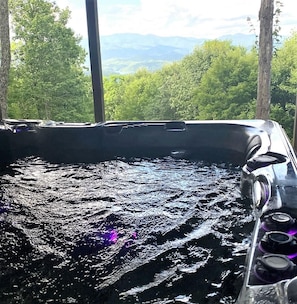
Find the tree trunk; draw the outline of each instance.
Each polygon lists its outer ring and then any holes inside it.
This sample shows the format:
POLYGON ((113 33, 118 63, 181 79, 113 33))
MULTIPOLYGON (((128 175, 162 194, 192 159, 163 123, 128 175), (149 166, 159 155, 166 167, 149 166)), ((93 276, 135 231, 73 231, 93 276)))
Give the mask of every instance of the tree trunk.
POLYGON ((259 15, 260 24, 259 47, 258 77, 257 100, 256 114, 256 118, 261 119, 268 119, 270 110, 271 88, 271 65, 273 46, 273 41, 272 37, 273 27, 274 0, 261 0, 261 5, 259 15))
POLYGON ((8 0, 0 0, 0 120, 7 117, 7 95, 8 87, 9 73, 11 56, 10 53, 10 47, 9 24, 9 17, 8 4, 8 0))

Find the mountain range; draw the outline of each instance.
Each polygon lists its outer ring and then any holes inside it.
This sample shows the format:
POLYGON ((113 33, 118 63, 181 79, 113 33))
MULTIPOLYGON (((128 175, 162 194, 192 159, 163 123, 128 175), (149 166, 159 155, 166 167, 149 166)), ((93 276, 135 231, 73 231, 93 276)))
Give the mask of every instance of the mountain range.
MULTIPOLYGON (((118 74, 125 74, 134 73, 140 68, 146 68, 151 71, 153 71, 161 68, 164 64, 180 60, 185 56, 191 54, 195 47, 199 46, 209 39, 200 39, 188 37, 164 37, 153 35, 128 34, 115 34, 107 36, 100 36, 100 43, 103 75, 118 74)), ((230 35, 217 38, 219 40, 227 40, 231 41, 233 45, 240 45, 249 48, 254 45, 256 39, 254 35, 238 34, 234 35, 230 35)), ((88 39, 83 39, 80 44, 88 51, 88 39)), ((87 58, 86 64, 89 65, 89 58, 87 58)))

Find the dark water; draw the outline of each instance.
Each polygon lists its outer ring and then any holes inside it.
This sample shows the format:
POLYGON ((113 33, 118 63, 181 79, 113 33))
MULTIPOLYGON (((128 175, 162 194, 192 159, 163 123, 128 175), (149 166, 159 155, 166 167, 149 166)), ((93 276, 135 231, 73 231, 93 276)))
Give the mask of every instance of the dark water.
POLYGON ((241 199, 239 190, 240 170, 226 165, 218 165, 192 161, 169 159, 121 161, 110 161, 97 164, 63 165, 51 164, 36 158, 16 162, 1 175, 0 206, 0 303, 95 303, 234 303, 242 283, 241 274, 244 263, 248 240, 253 225, 251 211, 247 203, 241 199))

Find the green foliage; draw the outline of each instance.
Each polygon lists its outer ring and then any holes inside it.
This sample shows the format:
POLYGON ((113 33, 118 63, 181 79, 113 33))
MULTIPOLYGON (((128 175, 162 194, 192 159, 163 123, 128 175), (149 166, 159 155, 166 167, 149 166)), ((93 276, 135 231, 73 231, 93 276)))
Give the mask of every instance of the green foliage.
POLYGON ((203 46, 196 48, 192 54, 187 56, 181 61, 166 65, 158 71, 154 72, 149 72, 146 70, 140 70, 136 73, 132 75, 110 76, 105 78, 104 83, 106 110, 108 119, 129 120, 185 119, 196 119, 198 114, 197 105, 193 100, 197 87, 200 83, 203 76, 211 66, 215 58, 225 53, 232 47, 230 41, 219 41, 215 40, 206 42, 203 46))
POLYGON ((11 3, 12 18, 16 40, 19 46, 13 54, 13 70, 9 92, 9 116, 15 118, 33 118, 69 121, 85 121, 90 115, 91 100, 89 94, 89 80, 85 75, 82 66, 86 53, 79 45, 79 39, 67 25, 70 14, 69 9, 61 10, 54 3, 44 0, 15 0, 11 3))
POLYGON ((160 80, 158 76, 144 69, 142 69, 132 75, 118 76, 119 77, 114 76, 106 77, 104 81, 105 100, 107 116, 107 119, 114 120, 159 120, 166 110, 161 103, 156 102, 160 97, 160 92, 159 88, 160 80))
POLYGON ((270 117, 280 123, 284 128, 289 137, 292 138, 293 132, 294 118, 297 88, 296 84, 297 82, 297 32, 295 32, 286 40, 281 48, 277 51, 276 55, 273 59, 272 66, 272 78, 271 113, 270 117))
POLYGON ((182 111, 187 108, 187 88, 189 85, 186 81, 184 75, 182 67, 180 62, 170 64, 166 65, 160 70, 155 74, 158 79, 158 85, 159 91, 157 97, 157 107, 156 111, 159 119, 169 119, 167 120, 181 119, 182 111), (183 100, 185 107, 181 107, 180 104, 183 100))
POLYGON ((127 76, 115 75, 111 75, 113 76, 104 77, 103 84, 104 82, 104 97, 105 105, 106 119, 109 120, 116 120, 117 112, 119 110, 117 110, 121 103, 123 103, 123 96, 125 88, 125 81, 127 78, 127 76))
POLYGON ((204 74, 198 87, 193 102, 197 103, 198 109, 197 119, 227 119, 250 118, 251 115, 250 110, 249 103, 256 98, 257 68, 257 56, 253 51, 247 52, 244 48, 236 47, 230 47, 229 49, 221 53, 214 59, 210 68, 204 74))
POLYGON ((280 123, 284 128, 289 138, 292 138, 293 136, 294 117, 295 111, 295 104, 287 103, 284 108, 282 105, 278 104, 273 104, 271 105, 271 109, 270 118, 280 123))
POLYGON ((295 103, 295 98, 297 87, 296 85, 297 81, 297 31, 292 36, 285 41, 282 48, 279 49, 276 56, 274 57, 272 65, 272 103, 280 103, 283 107, 288 103, 295 103))
MULTIPOLYGON (((193 53, 187 56, 183 60, 166 65, 158 71, 152 72, 141 70, 132 75, 109 76, 104 80, 107 117, 111 119, 122 120, 181 119, 185 120, 194 119, 251 119, 255 117, 257 81, 257 67, 258 61, 256 49, 248 50, 242 47, 234 46, 228 41, 215 41, 209 41, 195 49, 193 53)), ((292 136, 292 131, 295 107, 294 102, 296 90, 296 75, 297 49, 296 34, 294 34, 278 52, 273 62, 273 84, 271 112, 271 118, 282 124, 289 136, 292 136)))

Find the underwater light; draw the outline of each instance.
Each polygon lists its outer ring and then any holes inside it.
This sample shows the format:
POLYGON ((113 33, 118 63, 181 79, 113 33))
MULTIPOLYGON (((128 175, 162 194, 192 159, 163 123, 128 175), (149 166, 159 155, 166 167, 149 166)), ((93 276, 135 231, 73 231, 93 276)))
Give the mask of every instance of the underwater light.
POLYGON ((117 242, 118 238, 118 233, 117 231, 113 229, 114 230, 110 230, 101 234, 102 233, 99 233, 99 237, 101 237, 105 245, 109 245, 114 244, 117 242))

